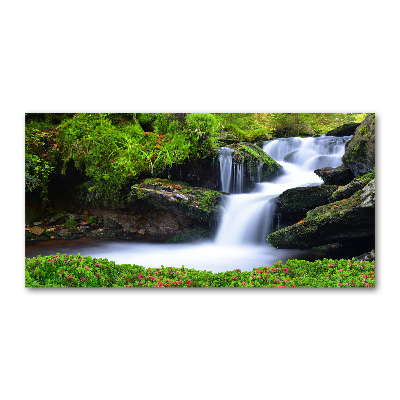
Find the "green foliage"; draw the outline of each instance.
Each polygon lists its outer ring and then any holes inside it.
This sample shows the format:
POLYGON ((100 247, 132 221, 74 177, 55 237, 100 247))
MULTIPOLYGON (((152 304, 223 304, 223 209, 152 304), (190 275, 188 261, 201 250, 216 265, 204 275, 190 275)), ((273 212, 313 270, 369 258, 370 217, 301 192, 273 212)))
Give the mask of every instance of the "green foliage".
POLYGON ((49 178, 56 165, 57 152, 57 148, 54 137, 56 128, 53 124, 54 120, 59 121, 56 118, 52 119, 50 114, 42 114, 39 120, 35 117, 28 118, 29 114, 26 115, 25 135, 25 190, 31 192, 38 190, 41 198, 44 203, 48 200, 48 188, 49 178))
POLYGON ((354 122, 358 122, 363 119, 360 117, 367 114, 345 113, 273 113, 271 114, 267 114, 270 122, 270 126, 272 131, 276 137, 306 136, 319 135, 325 133, 334 128, 347 123, 354 122))
POLYGON ((252 142, 258 140, 266 140, 271 139, 270 130, 268 121, 263 114, 247 113, 220 113, 215 115, 217 119, 217 128, 219 132, 232 134, 242 141, 252 142))
POLYGON ((155 113, 139 113, 137 116, 140 124, 144 131, 148 132, 149 131, 154 131, 154 124, 158 115, 155 113))
POLYGON ((117 205, 121 200, 121 192, 124 187, 128 187, 134 178, 147 175, 156 176, 166 168, 181 163, 189 157, 206 157, 218 144, 213 134, 216 119, 210 114, 190 114, 185 122, 166 114, 138 114, 138 120, 126 120, 125 123, 116 124, 114 116, 110 119, 110 114, 77 114, 73 118, 63 122, 59 127, 58 139, 62 153, 64 168, 69 160, 74 160, 76 167, 84 171, 89 180, 81 187, 87 195, 86 200, 96 203, 101 201, 108 205, 117 205), (144 125, 150 121, 154 124, 154 132, 144 132, 140 120, 144 125))
POLYGON ((312 262, 301 260, 289 260, 284 264, 279 260, 270 267, 261 267, 248 271, 235 270, 217 273, 192 269, 167 267, 153 268, 145 268, 141 266, 125 264, 119 265, 106 259, 97 259, 90 257, 55 254, 55 256, 37 257, 30 259, 25 258, 25 287, 32 287, 375 287, 375 262, 354 259, 350 260, 342 259, 338 260, 328 259, 319 260, 312 262))
POLYGON ((79 225, 78 224, 74 219, 68 219, 65 223, 65 227, 69 229, 74 228, 75 228, 79 225))

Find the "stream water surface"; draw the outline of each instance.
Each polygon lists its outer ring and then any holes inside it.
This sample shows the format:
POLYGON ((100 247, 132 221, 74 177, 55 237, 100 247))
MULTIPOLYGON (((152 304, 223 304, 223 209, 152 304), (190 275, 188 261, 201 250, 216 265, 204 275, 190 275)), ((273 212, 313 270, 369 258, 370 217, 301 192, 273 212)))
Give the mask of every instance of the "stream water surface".
POLYGON ((260 266, 270 266, 277 260, 284 262, 289 259, 296 259, 314 260, 325 256, 324 252, 309 250, 278 250, 268 244, 266 239, 272 228, 275 206, 272 200, 287 189, 295 187, 317 185, 323 182, 313 171, 318 168, 340 166, 345 144, 351 137, 322 137, 315 138, 298 138, 276 139, 264 143, 263 150, 283 167, 283 173, 277 178, 269 182, 256 183, 256 189, 251 193, 241 193, 243 169, 232 166, 231 151, 223 149, 220 153, 221 183, 224 191, 233 193, 225 196, 224 209, 215 239, 198 243, 176 244, 135 242, 127 240, 85 238, 74 240, 63 240, 29 243, 26 247, 26 257, 51 255, 56 253, 89 256, 96 258, 106 258, 120 264, 125 263, 157 268, 162 265, 166 267, 184 267, 215 272, 221 272, 238 268, 246 272, 260 266))

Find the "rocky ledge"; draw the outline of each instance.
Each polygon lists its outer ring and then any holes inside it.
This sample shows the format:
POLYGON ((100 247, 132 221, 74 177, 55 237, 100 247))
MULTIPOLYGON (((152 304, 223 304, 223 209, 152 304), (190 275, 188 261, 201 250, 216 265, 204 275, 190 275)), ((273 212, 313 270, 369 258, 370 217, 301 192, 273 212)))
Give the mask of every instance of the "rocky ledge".
POLYGON ((306 217, 295 224, 270 234, 267 241, 273 246, 277 248, 291 248, 302 249, 315 247, 331 243, 337 243, 346 242, 363 238, 372 241, 375 234, 375 179, 372 179, 369 183, 349 197, 316 208, 307 212, 306 217))
POLYGON ((192 219, 197 220, 203 224, 210 225, 218 219, 219 211, 219 205, 222 199, 222 195, 219 192, 197 187, 193 187, 184 182, 177 182, 158 178, 153 179, 145 179, 142 183, 134 185, 128 199, 128 204, 133 204, 145 201, 149 204, 170 211, 174 212, 178 211, 188 215, 192 219))

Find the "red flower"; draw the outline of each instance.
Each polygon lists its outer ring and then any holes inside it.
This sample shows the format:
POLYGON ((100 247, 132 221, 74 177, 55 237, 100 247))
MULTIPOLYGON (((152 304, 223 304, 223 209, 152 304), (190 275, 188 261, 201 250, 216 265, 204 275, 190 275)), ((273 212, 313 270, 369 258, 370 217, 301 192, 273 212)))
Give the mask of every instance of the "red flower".
POLYGON ((80 278, 84 283, 86 280, 86 278, 82 277, 80 278))
POLYGON ((189 280, 185 283, 189 286, 191 285, 191 281, 189 280))
POLYGON ((284 268, 283 271, 285 273, 289 273, 289 269, 288 268, 284 268))
POLYGON ((144 277, 143 274, 139 274, 141 275, 138 275, 138 279, 142 279, 144 277))

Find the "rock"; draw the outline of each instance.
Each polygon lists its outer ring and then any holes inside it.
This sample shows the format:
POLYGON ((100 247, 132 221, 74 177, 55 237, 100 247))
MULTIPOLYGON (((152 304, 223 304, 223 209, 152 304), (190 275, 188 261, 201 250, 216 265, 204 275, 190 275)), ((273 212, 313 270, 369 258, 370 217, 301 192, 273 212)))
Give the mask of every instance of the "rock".
POLYGON ((297 153, 298 155, 299 150, 295 150, 295 151, 289 153, 285 156, 283 160, 284 162, 293 163, 295 161, 295 157, 297 153))
POLYGON ((61 229, 57 231, 56 234, 62 237, 66 237, 68 234, 68 232, 66 230, 62 229, 61 229))
POLYGON ((263 182, 268 181, 279 175, 282 170, 282 166, 265 153, 259 146, 248 142, 240 142, 242 143, 225 146, 233 150, 232 157, 233 169, 232 174, 234 174, 235 166, 241 165, 243 172, 243 192, 246 193, 253 190, 257 182, 263 182))
POLYGON ((219 141, 223 142, 225 144, 238 143, 241 141, 237 137, 232 134, 226 133, 222 133, 216 135, 219 141))
POLYGON ((345 136, 349 136, 354 135, 356 128, 361 124, 359 123, 350 123, 339 126, 330 131, 325 134, 327 136, 341 136, 339 137, 345 136))
POLYGON ((327 167, 315 170, 314 173, 320 177, 324 182, 325 184, 330 185, 345 185, 349 183, 353 180, 354 176, 349 168, 346 167, 342 165, 336 168, 327 167))
POLYGON ((285 191, 277 197, 276 201, 277 207, 275 212, 281 223, 286 223, 290 221, 297 221, 306 215, 307 211, 319 206, 329 204, 331 195, 337 190, 338 186, 334 185, 318 185, 316 186, 302 187, 292 188, 285 191))
POLYGON ((183 182, 176 182, 158 178, 156 179, 146 179, 143 183, 137 184, 132 186, 132 191, 129 196, 129 201, 135 200, 144 200, 154 207, 159 207, 173 213, 178 211, 186 214, 191 218, 193 218, 206 224, 210 224, 218 218, 219 212, 219 207, 222 197, 219 192, 191 186, 183 182))
POLYGON ((372 171, 375 166, 375 114, 368 114, 362 123, 358 126, 352 139, 346 143, 345 152, 342 158, 344 165, 349 168, 355 177, 358 177, 372 171))
POLYGON ((40 220, 43 216, 44 212, 43 213, 43 208, 35 204, 26 201, 25 206, 25 222, 28 226, 29 225, 36 221, 40 220))
POLYGON ((30 232, 36 235, 41 235, 44 231, 44 229, 38 226, 36 226, 32 228, 31 227, 30 232))
POLYGON ((371 180, 375 178, 375 174, 371 173, 361 177, 353 179, 349 184, 343 186, 339 186, 336 191, 331 194, 329 203, 347 198, 351 196, 366 186, 371 180))
POLYGON ((295 224, 272 233, 268 236, 268 240, 271 245, 278 248, 304 249, 328 244, 338 242, 348 242, 352 240, 373 240, 375 233, 375 180, 373 179, 362 189, 358 191, 348 199, 344 199, 321 206, 309 211, 304 219, 295 224))
POLYGON ((46 221, 47 225, 56 225, 61 224, 65 222, 67 218, 66 217, 63 212, 58 212, 53 214, 52 214, 48 220, 46 221))
POLYGON ((81 219, 80 217, 80 213, 78 214, 67 212, 66 211, 65 216, 69 219, 71 219, 76 220, 76 221, 81 219))
POLYGON ((114 230, 121 229, 122 227, 122 225, 116 221, 110 218, 106 218, 104 221, 104 227, 108 229, 112 229, 114 230))
POLYGON ((359 260, 371 261, 375 261, 375 250, 372 250, 372 251, 365 253, 357 257, 355 257, 359 260))

